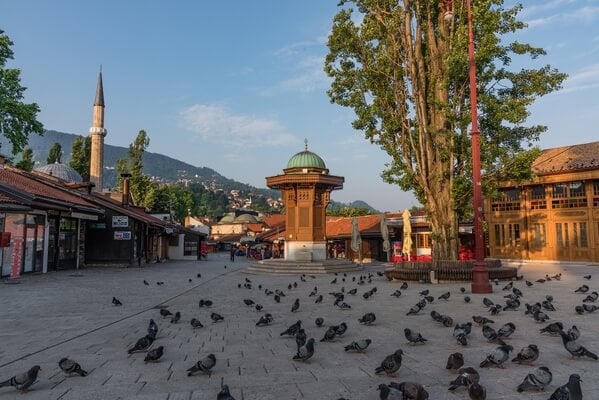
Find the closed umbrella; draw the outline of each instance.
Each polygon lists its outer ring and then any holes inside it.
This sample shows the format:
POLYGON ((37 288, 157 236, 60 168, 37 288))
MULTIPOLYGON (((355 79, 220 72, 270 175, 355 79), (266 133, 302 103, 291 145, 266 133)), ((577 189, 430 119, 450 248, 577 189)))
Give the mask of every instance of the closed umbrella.
POLYGON ((380 218, 381 219, 380 223, 380 227, 381 233, 383 240, 383 251, 386 252, 387 257, 387 261, 389 261, 390 242, 389 241, 389 233, 384 213, 381 213, 380 218))
POLYGON ((359 254, 362 242, 358 226, 358 221, 357 217, 353 217, 352 222, 352 233, 351 248, 353 252, 358 253, 359 257, 360 258, 361 258, 360 254, 359 254))
POLYGON ((407 208, 402 214, 403 220, 403 241, 402 254, 407 255, 408 262, 410 260, 410 254, 412 246, 411 231, 411 225, 410 221, 411 213, 407 208))

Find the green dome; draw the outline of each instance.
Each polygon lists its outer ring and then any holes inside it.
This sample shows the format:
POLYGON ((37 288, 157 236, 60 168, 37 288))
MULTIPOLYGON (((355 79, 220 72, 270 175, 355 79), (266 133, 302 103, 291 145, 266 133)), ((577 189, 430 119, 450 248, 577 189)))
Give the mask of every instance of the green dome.
POLYGON ((322 158, 316 154, 307 150, 305 150, 292 156, 289 160, 287 164, 287 168, 317 168, 326 169, 326 166, 322 158))

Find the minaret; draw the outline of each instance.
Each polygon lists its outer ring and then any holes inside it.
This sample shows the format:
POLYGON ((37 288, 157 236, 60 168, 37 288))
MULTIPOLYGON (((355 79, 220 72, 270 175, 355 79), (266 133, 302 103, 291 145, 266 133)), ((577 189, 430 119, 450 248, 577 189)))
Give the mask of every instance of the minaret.
POLYGON ((104 150, 104 138, 108 132, 104 127, 104 111, 105 107, 104 100, 103 91, 102 72, 100 68, 95 99, 93 107, 93 125, 89 131, 91 138, 90 178, 90 182, 95 185, 93 190, 96 191, 101 192, 103 188, 103 172, 104 150))

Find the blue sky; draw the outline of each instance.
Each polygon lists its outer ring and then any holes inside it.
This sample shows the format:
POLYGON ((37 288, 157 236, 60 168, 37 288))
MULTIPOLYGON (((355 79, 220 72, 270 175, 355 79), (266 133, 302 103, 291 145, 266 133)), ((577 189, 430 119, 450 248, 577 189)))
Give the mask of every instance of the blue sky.
MULTIPOLYGON (((265 177, 281 173, 288 159, 303 148, 304 137, 309 140, 309 148, 324 159, 332 174, 346 177, 344 189, 333 193, 333 200, 347 202, 360 198, 379 210, 396 211, 416 204, 413 196, 383 182, 379 176, 389 156, 351 128, 353 112, 330 103, 326 93, 329 81, 322 69, 332 19, 337 10, 337 0, 183 1, 172 2, 148 0, 65 1, 20 0, 2 2, 0 16, 0 27, 13 39, 15 58, 9 66, 20 68, 27 101, 37 102, 42 110, 39 118, 47 129, 87 135, 92 119, 92 107, 99 65, 103 65, 106 112, 107 143, 124 147, 132 142, 140 129, 146 129, 151 140, 148 151, 160 153, 200 166, 210 167, 230 178, 264 188, 265 177)), ((549 64, 570 75, 563 90, 540 99, 532 108, 530 122, 546 124, 549 129, 538 144, 543 148, 596 141, 599 121, 599 1, 595 0, 525 0, 521 19, 529 23, 529 28, 518 34, 518 39, 546 49, 549 55, 525 67, 549 64)))

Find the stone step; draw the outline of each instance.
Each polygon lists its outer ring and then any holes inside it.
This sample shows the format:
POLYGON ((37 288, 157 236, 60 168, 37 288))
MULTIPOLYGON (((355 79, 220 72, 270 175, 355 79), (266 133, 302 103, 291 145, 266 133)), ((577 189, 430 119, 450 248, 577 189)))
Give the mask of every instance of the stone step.
POLYGON ((284 263, 272 263, 256 264, 244 270, 243 272, 253 274, 287 275, 300 275, 304 274, 308 275, 313 274, 326 274, 338 272, 357 272, 362 271, 362 267, 360 265, 351 263, 336 263, 332 264, 322 263, 305 263, 288 262, 284 263))

